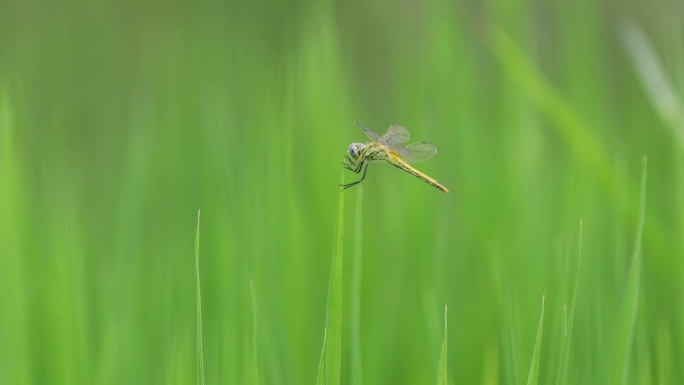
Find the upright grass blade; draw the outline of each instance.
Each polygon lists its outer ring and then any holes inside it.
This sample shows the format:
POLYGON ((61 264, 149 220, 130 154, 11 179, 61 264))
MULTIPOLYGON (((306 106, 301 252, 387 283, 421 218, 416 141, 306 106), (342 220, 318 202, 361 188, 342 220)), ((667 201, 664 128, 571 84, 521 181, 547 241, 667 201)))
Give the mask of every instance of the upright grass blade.
POLYGON ((203 355, 202 332, 202 314, 200 277, 199 268, 200 221, 200 210, 198 209, 197 223, 195 245, 196 290, 197 300, 197 355, 197 384, 204 385, 204 370, 203 355))
MULTIPOLYGON (((582 120, 575 110, 562 96, 549 80, 542 75, 534 66, 509 34, 496 25, 491 31, 489 45, 493 53, 499 60, 506 71, 530 97, 533 102, 549 117, 554 124, 550 125, 583 163, 594 171, 610 199, 614 203, 619 214, 631 219, 638 219, 639 213, 625 200, 618 200, 612 199, 616 192, 626 191, 631 194, 634 190, 628 182, 628 178, 619 170, 612 167, 606 150, 600 143, 593 133, 592 129, 582 120)), ((650 220, 646 235, 656 249, 653 254, 663 271, 669 272, 669 263, 661 257, 667 253, 668 240, 662 236, 668 233, 660 219, 656 217, 650 220)))
POLYGON ((673 361, 673 342, 674 340, 667 322, 660 321, 657 327, 656 350, 658 359, 657 360, 657 368, 656 368, 661 384, 670 384, 675 383, 673 376, 672 378, 673 368, 677 368, 677 364, 673 361))
POLYGON ((570 307, 569 313, 566 318, 566 327, 559 366, 556 379, 556 384, 563 385, 567 382, 567 371, 570 347, 571 342, 577 293, 579 278, 579 274, 581 262, 582 241, 583 227, 583 221, 580 219, 579 239, 578 254, 572 290, 572 301, 570 307))
POLYGON ((536 385, 538 382, 539 366, 543 331, 544 311, 545 293, 542 298, 542 306, 541 311, 535 343, 535 345, 530 365, 528 376, 527 385, 536 385))
POLYGON ((351 300, 351 346, 352 350, 351 373, 351 385, 362 385, 363 381, 362 368, 362 361, 360 329, 360 313, 361 291, 362 261, 362 220, 363 186, 359 185, 356 190, 356 198, 355 221, 354 229, 355 233, 355 240, 354 244, 351 300))
POLYGON ((609 183, 609 188, 615 188, 614 183, 624 182, 620 179, 618 180, 610 166, 610 162, 604 150, 591 130, 577 114, 570 104, 566 101, 548 80, 538 71, 509 34, 500 27, 495 26, 490 32, 490 48, 507 72, 530 97, 535 103, 555 124, 549 126, 555 129, 572 151, 601 177, 602 181, 609 183))
POLYGON ((444 333, 439 362, 438 371, 438 378, 437 385, 447 385, 447 323, 447 314, 448 306, 449 305, 445 304, 444 319, 444 333))
MULTIPOLYGON (((332 261, 329 284, 327 313, 326 318, 326 326, 324 336, 324 346, 321 357, 317 379, 317 384, 338 385, 340 381, 341 355, 341 332, 342 316, 343 294, 343 241, 344 219, 344 190, 339 191, 338 210, 332 261), (325 361, 325 375, 324 382, 322 382, 322 366, 325 361)), ((344 173, 342 173, 340 185, 344 184, 344 173)))
POLYGON ((520 378, 519 370, 520 362, 517 339, 517 324, 514 309, 513 288, 509 287, 504 294, 506 299, 505 308, 503 312, 507 321, 503 323, 508 326, 507 327, 506 333, 503 334, 508 336, 507 341, 507 348, 510 354, 510 372, 508 377, 512 379, 512 384, 517 385, 520 378))
POLYGON ((325 385, 326 381, 325 370, 325 364, 327 335, 327 327, 324 332, 324 339, 320 357, 319 362, 319 366, 317 376, 316 385, 325 385))
POLYGON ((639 298, 641 271, 641 253, 642 237, 645 219, 646 186, 647 174, 647 157, 643 156, 642 167, 640 194, 639 214, 633 258, 628 279, 625 295, 625 300, 622 317, 622 322, 618 339, 618 347, 616 361, 616 367, 613 383, 617 383, 626 384, 629 370, 629 365, 636 321, 639 298))
POLYGON ((252 304, 253 324, 252 347, 252 363, 251 367, 252 375, 252 384, 259 385, 258 359, 257 334, 257 301, 253 278, 250 274, 250 285, 252 304))
POLYGON ((655 50, 642 28, 633 21, 626 21, 621 26, 620 33, 623 43, 633 63, 636 72, 654 108, 662 119, 672 130, 679 141, 680 145, 684 145, 684 106, 678 97, 675 88, 655 50))

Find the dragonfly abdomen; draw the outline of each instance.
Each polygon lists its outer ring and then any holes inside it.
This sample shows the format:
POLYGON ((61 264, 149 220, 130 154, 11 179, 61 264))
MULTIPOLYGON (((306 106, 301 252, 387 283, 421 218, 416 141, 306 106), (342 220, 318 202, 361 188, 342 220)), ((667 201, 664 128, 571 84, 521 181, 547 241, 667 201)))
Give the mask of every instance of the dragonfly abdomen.
POLYGON ((419 171, 405 162, 399 161, 395 158, 388 156, 387 158, 388 162, 394 166, 415 176, 427 183, 440 190, 444 192, 448 192, 449 190, 434 179, 430 177, 419 171))

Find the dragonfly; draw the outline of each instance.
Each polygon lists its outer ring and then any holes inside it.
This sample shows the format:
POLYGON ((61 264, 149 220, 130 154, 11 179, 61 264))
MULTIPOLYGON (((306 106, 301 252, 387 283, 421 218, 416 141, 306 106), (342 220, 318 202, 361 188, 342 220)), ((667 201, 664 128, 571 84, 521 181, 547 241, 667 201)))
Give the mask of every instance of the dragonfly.
POLYGON ((428 160, 437 152, 437 148, 432 144, 427 142, 416 142, 406 146, 402 145, 411 138, 409 131, 404 127, 394 124, 390 126, 386 134, 380 135, 356 121, 354 122, 372 142, 366 143, 355 142, 350 144, 348 151, 349 155, 345 155, 343 167, 357 174, 364 170, 361 179, 351 183, 340 185, 343 190, 361 183, 365 179, 369 163, 375 161, 386 161, 393 166, 405 171, 444 192, 448 192, 447 188, 434 179, 411 166, 410 164, 428 160))

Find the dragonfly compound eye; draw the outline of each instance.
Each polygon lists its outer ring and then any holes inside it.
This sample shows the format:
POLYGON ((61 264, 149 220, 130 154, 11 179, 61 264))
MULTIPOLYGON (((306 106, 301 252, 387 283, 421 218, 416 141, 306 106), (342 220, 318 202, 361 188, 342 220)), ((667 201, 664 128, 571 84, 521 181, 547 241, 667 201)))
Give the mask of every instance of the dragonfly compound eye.
POLYGON ((348 150, 349 154, 353 157, 351 158, 358 158, 360 155, 361 150, 361 146, 359 146, 359 143, 353 143, 349 146, 348 150))

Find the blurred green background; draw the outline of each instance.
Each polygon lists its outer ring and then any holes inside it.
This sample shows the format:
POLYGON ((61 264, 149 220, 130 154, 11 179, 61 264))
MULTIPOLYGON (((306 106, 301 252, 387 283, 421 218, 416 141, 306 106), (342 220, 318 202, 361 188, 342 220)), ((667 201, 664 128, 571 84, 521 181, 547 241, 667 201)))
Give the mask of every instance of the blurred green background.
POLYGON ((435 383, 445 302, 449 307, 448 377, 450 383, 521 384, 527 379, 544 292, 546 296, 539 382, 555 383, 568 324, 582 219, 581 263, 566 383, 597 384, 618 383, 623 366, 629 384, 667 384, 684 382, 683 263, 684 235, 684 112, 684 6, 680 2, 558 1, 312 2, 298 1, 120 2, 3 0, 0 16, 0 384, 187 384, 196 382, 195 226, 201 208, 200 268, 203 300, 204 365, 207 384, 253 384, 253 316, 249 282, 252 275, 258 304, 256 315, 259 381, 264 384, 314 384, 322 345, 342 157, 350 142, 365 140, 353 118, 381 133, 393 122, 407 126, 415 139, 436 143, 440 153, 418 167, 451 189, 447 195, 388 165, 372 164, 363 187, 362 219, 354 214, 358 188, 346 191, 345 289, 342 384, 361 384, 350 370, 352 359, 361 359, 363 384, 435 383), (350 350, 350 281, 357 222, 362 224, 360 319, 360 350, 350 350), (646 212, 637 282, 628 280, 638 238, 639 188, 643 154, 648 156, 646 212), (630 327, 629 304, 638 304, 634 326, 630 327))

